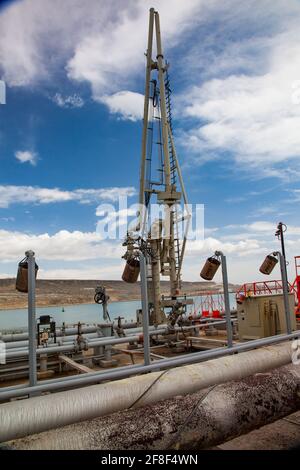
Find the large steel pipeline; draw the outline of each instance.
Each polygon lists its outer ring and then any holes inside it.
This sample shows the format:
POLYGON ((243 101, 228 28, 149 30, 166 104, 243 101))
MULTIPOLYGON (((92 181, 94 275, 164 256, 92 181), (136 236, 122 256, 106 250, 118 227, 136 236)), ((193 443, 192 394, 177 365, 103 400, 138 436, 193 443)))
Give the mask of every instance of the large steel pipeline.
POLYGON ((178 357, 164 359, 155 361, 149 365, 139 365, 125 366, 113 369, 106 372, 99 371, 91 372, 75 377, 67 377, 48 380, 44 380, 33 387, 20 385, 2 388, 0 392, 0 402, 19 397, 26 397, 32 394, 40 394, 44 392, 57 391, 63 389, 80 387, 97 383, 102 381, 123 379, 140 373, 146 373, 168 368, 180 366, 218 358, 266 346, 272 345, 300 337, 300 330, 288 335, 279 335, 250 341, 236 345, 231 348, 226 347, 222 347, 196 353, 183 354, 178 357))
MULTIPOLYGON (((265 347, 235 355, 195 364, 137 376, 121 380, 53 394, 30 398, 25 401, 17 401, 0 405, 0 442, 3 442, 89 419, 107 415, 122 410, 144 406, 179 395, 186 395, 207 387, 233 380, 239 380, 253 374, 267 371, 291 363, 291 343, 287 342, 279 345, 265 347)), ((155 366, 154 364, 143 368, 155 366)))
POLYGON ((214 446, 272 422, 300 409, 300 366, 289 365, 261 374, 253 375, 241 380, 212 386, 184 396, 178 396, 136 409, 132 409, 112 414, 108 416, 78 423, 6 443, 4 448, 22 450, 70 450, 75 449, 96 450, 199 450, 214 446))

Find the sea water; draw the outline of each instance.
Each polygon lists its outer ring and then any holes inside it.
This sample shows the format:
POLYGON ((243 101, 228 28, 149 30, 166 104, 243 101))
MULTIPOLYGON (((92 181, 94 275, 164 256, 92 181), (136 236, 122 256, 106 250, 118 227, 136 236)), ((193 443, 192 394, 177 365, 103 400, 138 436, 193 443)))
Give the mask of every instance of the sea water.
MULTIPOLYGON (((103 321, 102 310, 102 306, 97 304, 82 304, 78 305, 57 306, 45 307, 36 307, 36 319, 42 315, 50 315, 59 327, 63 322, 68 325, 72 325, 79 322, 87 324, 99 323, 103 321)), ((24 309, 18 309, 0 310, 0 331, 20 329, 26 329, 28 312, 26 308, 24 309)), ((141 303, 139 299, 136 301, 132 301, 112 302, 108 304, 108 309, 111 320, 116 320, 119 316, 124 318, 123 322, 136 321, 136 310, 141 308, 141 303)), ((198 312, 199 302, 199 297, 194 298, 195 305, 187 306, 188 313, 198 312)), ((235 308, 235 298, 234 294, 230 294, 230 300, 231 308, 235 308)))

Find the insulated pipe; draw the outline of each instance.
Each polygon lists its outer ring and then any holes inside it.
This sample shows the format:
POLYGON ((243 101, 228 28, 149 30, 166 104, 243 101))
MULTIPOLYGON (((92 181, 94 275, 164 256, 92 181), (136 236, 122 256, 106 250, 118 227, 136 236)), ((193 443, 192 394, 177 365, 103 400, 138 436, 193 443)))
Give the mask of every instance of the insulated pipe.
MULTIPOLYGON (((11 334, 0 335, 0 340, 6 343, 10 343, 15 342, 24 341, 28 340, 28 332, 23 333, 11 334)), ((101 333, 101 328, 105 326, 105 327, 110 326, 110 324, 106 325, 102 324, 98 326, 81 327, 81 331, 82 335, 87 336, 91 336, 94 334, 96 338, 96 332, 100 330, 101 333)), ((78 336, 78 328, 67 328, 63 334, 61 329, 56 329, 56 334, 57 338, 60 337, 64 338, 70 336, 74 336, 74 338, 78 336)), ((126 323, 122 324, 122 328, 128 330, 134 330, 134 333, 142 332, 142 327, 138 327, 136 321, 131 323, 126 323)), ((198 316, 193 318, 193 320, 197 319, 202 317, 198 316)), ((156 326, 150 326, 149 329, 154 329, 156 326)), ((209 321, 213 321, 215 319, 205 319, 209 321)), ((115 324, 114 329, 117 329, 117 326, 115 324)), ((161 327, 167 326, 162 324, 161 327)), ((128 334, 132 334, 129 331, 128 334)))
MULTIPOLYGON (((81 336, 85 339, 95 339, 99 340, 103 338, 103 340, 118 338, 119 337, 113 336, 106 336, 99 334, 103 331, 100 330, 98 333, 94 332, 95 333, 83 333, 81 336)), ((55 344, 60 345, 61 341, 62 343, 71 342, 77 340, 78 334, 75 335, 71 335, 67 336, 62 335, 57 338, 57 343, 48 343, 48 347, 55 344)), ((12 342, 6 342, 6 348, 8 349, 16 347, 25 349, 28 344, 28 341, 16 341, 12 342)), ((133 331, 126 331, 128 338, 143 331, 142 327, 136 327, 134 326, 129 329, 133 331)), ((122 325, 122 328, 129 330, 128 324, 124 324, 126 325, 122 325)), ((157 328, 154 326, 150 326, 149 328, 154 331, 157 328)), ((161 328, 166 327, 166 325, 160 325, 161 328)), ((104 326, 102 324, 102 329, 104 326)))
MULTIPOLYGON (((132 335, 120 338, 116 338, 112 337, 106 338, 92 339, 86 342, 86 349, 98 346, 104 346, 127 343, 136 342, 141 339, 141 334, 137 335, 132 335)), ((37 355, 44 354, 50 354, 57 353, 65 351, 71 351, 80 350, 80 347, 74 342, 72 343, 67 343, 63 345, 59 346, 54 344, 49 347, 41 348, 37 349, 36 352, 37 355)), ((28 356, 28 349, 20 349, 16 350, 11 350, 6 353, 6 358, 15 358, 21 356, 28 356)), ((150 331, 149 334, 152 335, 164 334, 166 331, 166 329, 159 329, 154 331, 150 331)))
POLYGON ((195 450, 206 449, 275 421, 300 409, 300 368, 294 364, 276 369, 264 374, 259 374, 237 381, 216 385, 185 396, 179 396, 137 409, 126 410, 104 417, 82 422, 6 443, 5 448, 17 450, 102 450, 106 449, 113 450, 195 450), (130 432, 119 432, 124 429, 130 429, 130 432))
MULTIPOLYGON (((0 340, 6 343, 28 340, 28 331, 23 333, 18 333, 6 334, 0 335, 0 340)), ((112 323, 106 324, 99 324, 92 326, 93 325, 87 326, 81 326, 81 333, 84 334, 95 333, 103 328, 103 327, 112 326, 117 330, 117 326, 112 323)), ((60 328, 56 328, 56 337, 77 336, 78 334, 78 328, 74 327, 68 327, 64 331, 60 328)), ((123 329, 131 329, 140 328, 137 326, 137 322, 128 322, 121 325, 123 329)))
MULTIPOLYGON (((89 344, 92 341, 111 341, 111 345, 112 343, 120 338, 113 336, 106 337, 93 333, 85 335, 82 335, 83 339, 88 341, 89 344)), ((61 338, 55 343, 48 343, 44 350, 53 347, 62 347, 61 342, 68 345, 73 344, 77 337, 78 336, 72 336, 68 337, 61 338)), ((14 351, 17 349, 26 352, 28 344, 28 341, 21 341, 17 342, 10 342, 6 344, 6 351, 13 349, 14 351)), ((131 342, 133 337, 135 338, 139 337, 136 334, 134 335, 130 333, 125 337, 129 340, 123 342, 131 342)), ((163 330, 155 331, 155 333, 153 329, 153 334, 158 334, 163 330)), ((126 338, 124 337, 121 339, 123 340, 126 338)))
MULTIPOLYGON (((137 335, 137 336, 124 337, 124 338, 103 339, 96 340, 98 339, 87 341, 85 349, 98 346, 106 346, 114 344, 119 344, 132 342, 137 341, 141 338, 137 335)), ((55 344, 48 347, 36 349, 36 355, 45 354, 51 354, 63 352, 63 351, 70 352, 82 350, 79 345, 74 342, 68 343, 60 346, 55 345, 55 344)), ((22 356, 28 356, 28 349, 20 349, 16 350, 11 350, 5 354, 7 358, 14 358, 22 356)))
POLYGON ((213 350, 204 351, 197 353, 182 355, 180 357, 156 361, 148 366, 134 365, 117 368, 108 372, 91 372, 78 377, 68 377, 50 380, 46 380, 34 387, 24 387, 20 386, 10 387, 6 387, 0 391, 0 401, 4 401, 16 397, 26 397, 29 393, 33 392, 38 394, 47 391, 55 391, 63 389, 83 386, 107 380, 115 380, 141 373, 156 371, 165 368, 175 367, 225 356, 249 350, 259 347, 266 346, 297 338, 300 336, 300 330, 290 335, 278 335, 271 337, 255 340, 234 346, 231 348, 217 348, 213 350))
MULTIPOLYGON (((110 345, 127 343, 141 341, 141 335, 139 334, 137 335, 129 335, 125 337, 119 338, 110 337, 106 338, 98 338, 87 340, 86 344, 88 348, 99 346, 106 346, 110 345)), ((52 343, 47 347, 37 349, 36 352, 37 355, 45 353, 46 354, 52 354, 57 352, 68 351, 73 351, 81 348, 74 342, 68 342, 65 344, 60 346, 52 343)), ((14 358, 22 356, 28 356, 28 349, 21 349, 17 348, 16 350, 9 350, 6 354, 6 358, 14 358)), ((174 331, 185 331, 193 329, 199 329, 204 328, 208 325, 202 324, 194 325, 180 327, 176 327, 174 331)), ((169 333, 168 328, 160 328, 149 331, 149 335, 152 336, 167 334, 169 333)), ((224 324, 224 321, 221 321, 214 324, 224 324)))
MULTIPOLYGON (((1 335, 0 333, 0 337, 1 341, 6 342, 11 342, 28 340, 28 333, 27 331, 23 333, 2 334, 4 335, 1 335)), ((74 335, 78 334, 78 328, 72 327, 68 327, 70 328, 65 328, 64 332, 61 328, 56 328, 56 336, 58 337, 65 336, 74 335)), ((81 328, 81 332, 84 333, 93 333, 97 331, 102 326, 98 326, 94 325, 96 326, 82 326, 81 328)))
MULTIPOLYGON (((42 350, 47 352, 49 349, 49 353, 56 352, 64 350, 68 346, 73 346, 73 349, 76 344, 76 338, 71 338, 62 342, 63 344, 59 342, 55 343, 48 343, 46 347, 40 347, 37 349, 37 354, 39 354, 38 351, 42 350), (56 351, 53 349, 56 348, 56 351)), ((14 343, 8 343, 6 350, 6 357, 15 357, 14 352, 18 351, 25 355, 27 354, 28 348, 24 347, 15 346, 10 348, 10 344, 14 343)), ((97 342, 110 340, 113 341, 116 339, 114 336, 108 337, 101 337, 98 336, 90 338, 83 337, 83 340, 86 340, 88 344, 93 341, 97 341, 97 342)))
POLYGON ((219 384, 233 380, 239 380, 255 373, 261 373, 291 363, 291 344, 287 342, 276 346, 271 346, 210 361, 143 375, 84 388, 31 398, 26 401, 18 401, 2 404, 0 408, 0 443, 66 425, 107 415, 121 410, 145 406, 180 395, 186 395, 210 386, 219 384))
MULTIPOLYGON (((62 347, 65 345, 75 344, 77 337, 70 337, 72 336, 62 339, 64 340, 60 339, 55 343, 48 343, 46 344, 48 345, 43 348, 41 345, 38 349, 47 349, 55 347, 62 347)), ((27 349, 26 344, 22 345, 19 345, 17 341, 16 343, 7 343, 5 347, 7 352, 8 350, 10 353, 13 349, 13 351, 17 350, 26 351, 27 349)), ((109 339, 113 340, 117 338, 114 336, 107 337, 95 335, 94 337, 92 333, 91 336, 87 335, 82 336, 83 340, 92 341, 99 341, 103 340, 104 341, 109 339)), ((130 337, 132 336, 127 336, 130 337)), ((22 343, 24 342, 19 342, 22 343)))
MULTIPOLYGON (((28 340, 24 340, 22 341, 7 342, 5 346, 6 350, 17 348, 20 348, 27 349, 28 345, 28 340)), ((59 345, 62 343, 69 343, 75 340, 79 336, 77 335, 72 335, 68 336, 65 336, 57 338, 57 343, 49 342, 47 348, 51 345, 55 345, 55 344, 59 345)), ((91 334, 86 334, 82 335, 83 338, 88 339, 98 339, 103 337, 104 336, 100 336, 96 333, 89 333, 91 334)))
MULTIPOLYGON (((28 340, 28 333, 24 331, 24 333, 0 335, 0 340, 8 344, 23 341, 21 342, 28 340)), ((96 337, 99 336, 97 332, 101 333, 101 329, 104 325, 102 324, 98 326, 81 327, 81 334, 88 337, 92 337, 92 335, 96 337)), ((72 337, 76 338, 78 335, 78 328, 67 328, 63 333, 61 329, 56 329, 56 338, 66 338, 72 337)), ((131 323, 126 323, 122 325, 122 329, 132 329, 143 330, 137 327, 137 322, 131 323)), ((104 327, 110 326, 113 324, 105 325, 104 327)), ((117 328, 115 325, 115 329, 117 328)))
POLYGON ((4 334, 0 334, 0 340, 6 343, 6 342, 10 342, 19 341, 28 340, 28 333, 26 332, 23 333, 18 333, 4 334))

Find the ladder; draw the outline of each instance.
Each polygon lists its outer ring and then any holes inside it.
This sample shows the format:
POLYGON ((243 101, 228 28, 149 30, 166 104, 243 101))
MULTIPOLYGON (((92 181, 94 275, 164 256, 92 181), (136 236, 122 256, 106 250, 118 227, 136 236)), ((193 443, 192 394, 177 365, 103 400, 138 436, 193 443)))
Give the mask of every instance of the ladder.
MULTIPOLYGON (((179 273, 180 265, 181 247, 179 229, 178 212, 178 208, 176 204, 172 209, 173 213, 174 237, 175 261, 176 273, 178 282, 178 286, 180 289, 180 282, 179 273)), ((166 98, 167 118, 172 134, 173 132, 172 105, 172 101, 171 96, 172 92, 170 84, 170 80, 168 72, 168 63, 167 65, 165 75, 165 94, 166 98)), ((170 162, 171 184, 175 186, 177 181, 177 169, 176 160, 174 155, 173 148, 170 138, 169 137, 168 146, 169 152, 170 162)))

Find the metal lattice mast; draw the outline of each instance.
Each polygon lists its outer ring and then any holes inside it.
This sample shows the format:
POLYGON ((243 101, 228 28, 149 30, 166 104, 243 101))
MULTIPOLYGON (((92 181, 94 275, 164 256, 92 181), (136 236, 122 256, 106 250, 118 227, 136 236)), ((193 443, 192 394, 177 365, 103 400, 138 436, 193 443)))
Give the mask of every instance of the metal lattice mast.
MULTIPOLYGON (((171 91, 168 73, 168 65, 164 59, 162 45, 160 29, 160 21, 158 12, 150 8, 148 40, 146 56, 145 92, 140 173, 140 190, 139 195, 140 213, 138 230, 148 249, 148 260, 147 273, 149 300, 149 305, 152 317, 151 323, 161 323, 165 318, 164 309, 174 305, 179 294, 180 282, 180 275, 185 245, 185 238, 182 245, 179 238, 177 204, 183 199, 187 203, 186 197, 175 148, 172 133, 172 122, 171 91), (170 280, 170 295, 171 303, 162 298, 160 290, 160 276, 168 276, 170 280), (163 209, 159 219, 150 223, 151 215, 150 198, 155 194, 157 198, 157 202, 163 209), (153 50, 154 36, 156 40, 156 58, 153 60, 153 50), (158 159, 158 169, 154 164, 154 159, 158 159), (177 183, 182 188, 180 193, 176 187, 177 183), (158 170, 158 180, 153 174, 158 170), (153 236, 153 228, 159 236, 153 236)), ((129 248, 132 241, 129 235, 128 242, 123 243, 128 246, 125 260, 130 258, 129 248)))

